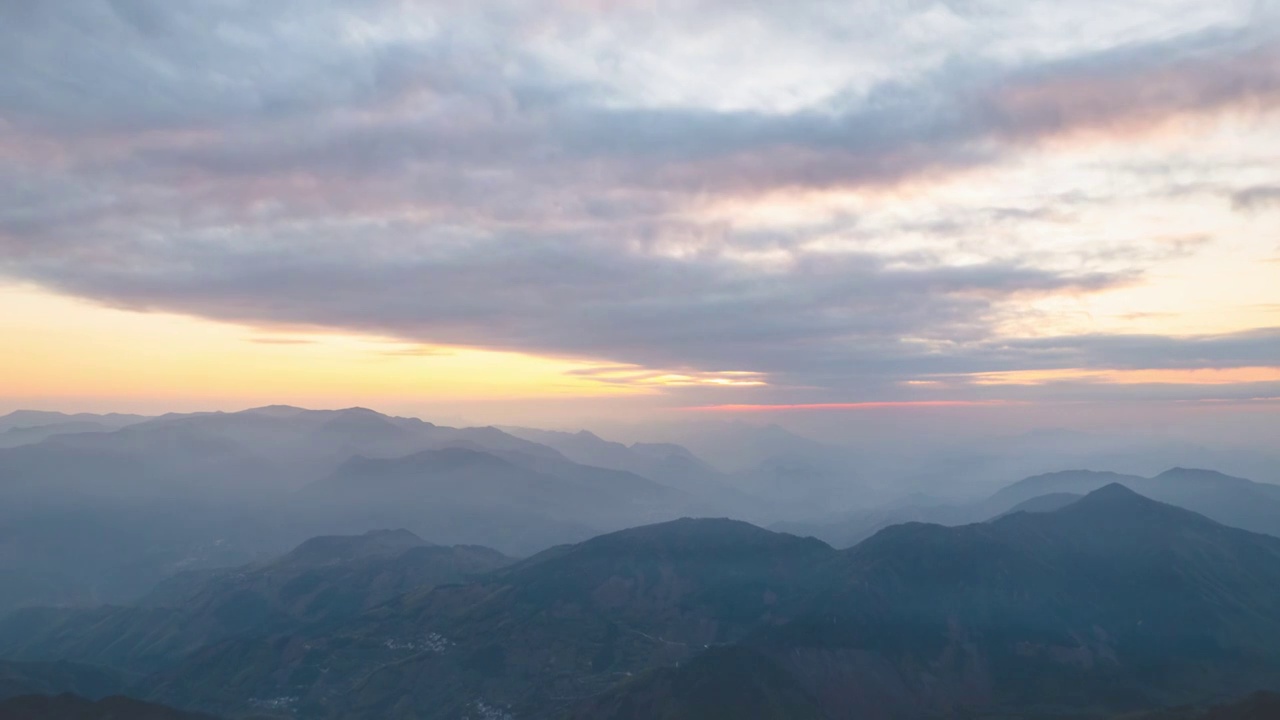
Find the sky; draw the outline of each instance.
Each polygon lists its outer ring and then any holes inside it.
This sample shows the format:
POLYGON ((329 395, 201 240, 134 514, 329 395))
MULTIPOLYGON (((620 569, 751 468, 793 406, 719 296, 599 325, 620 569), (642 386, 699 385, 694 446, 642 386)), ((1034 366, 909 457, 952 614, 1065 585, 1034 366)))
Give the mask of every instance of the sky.
POLYGON ((555 425, 652 417, 876 417, 985 418, 1004 408, 1013 425, 1203 415, 1204 410, 1280 428, 1280 1, 923 1, 589 0, 506 1, 356 0, 51 0, 0 3, 0 384, 0 408, 158 411, 237 408, 279 402, 319 407, 361 406, 445 418, 555 425))

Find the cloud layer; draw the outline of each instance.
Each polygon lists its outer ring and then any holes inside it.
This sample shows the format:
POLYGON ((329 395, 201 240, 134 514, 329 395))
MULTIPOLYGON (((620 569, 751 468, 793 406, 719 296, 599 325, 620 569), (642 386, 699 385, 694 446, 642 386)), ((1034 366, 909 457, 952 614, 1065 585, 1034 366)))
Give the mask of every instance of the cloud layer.
MULTIPOLYGON (((912 378, 1047 368, 1239 367, 1275 364, 1280 333, 1263 328, 1182 338, 1160 333, 1010 334, 1009 322, 1039 303, 1144 285, 1157 265, 1200 253, 1209 240, 1172 242, 1141 234, 1116 243, 1052 241, 1115 192, 1117 171, 1107 166, 1108 185, 1061 171, 1063 195, 1030 199, 1015 187, 965 199, 965 186, 1043 160, 1236 122, 1273 123, 1280 98, 1280 16, 1269 1, 1174 13, 1167 6, 1097 27, 1094 12, 1030 2, 1020 15, 989 3, 889 3, 855 13, 844 4, 802 2, 789 17, 765 3, 480 3, 303 1, 178 4, 151 0, 0 4, 0 181, 0 274, 112 305, 179 312, 264 326, 302 325, 381 334, 434 345, 462 345, 593 359, 691 374, 739 371, 769 380, 768 397, 891 398, 912 378), (948 197, 933 207, 945 216, 929 223, 909 212, 934 191, 948 197), (759 59, 732 44, 728 29, 758 49, 759 59), (821 197, 847 199, 836 212, 821 197)), ((1240 182, 1204 170, 1193 187, 1255 220, 1274 211, 1279 176, 1251 169, 1240 182)), ((1170 197, 1188 187, 1177 165, 1143 181, 1142 194, 1170 197)), ((1227 163, 1210 149, 1195 161, 1227 163)))

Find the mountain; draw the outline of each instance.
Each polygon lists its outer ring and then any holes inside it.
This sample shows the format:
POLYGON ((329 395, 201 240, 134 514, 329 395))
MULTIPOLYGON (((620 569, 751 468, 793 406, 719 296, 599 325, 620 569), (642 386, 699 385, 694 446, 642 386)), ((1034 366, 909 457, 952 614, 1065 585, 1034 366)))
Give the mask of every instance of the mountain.
POLYGON ((111 432, 60 435, 32 445, 0 451, 0 471, 6 480, 1 490, 25 489, 43 494, 53 490, 87 492, 99 497, 123 490, 139 493, 191 492, 204 495, 235 490, 255 492, 296 489, 328 473, 352 456, 395 457, 431 449, 453 447, 520 452, 554 458, 562 456, 549 448, 520 439, 493 428, 447 428, 416 419, 386 416, 363 408, 318 411, 282 406, 272 406, 231 413, 172 414, 136 423, 111 432))
POLYGON ((484 546, 441 546, 428 543, 407 530, 378 530, 355 536, 323 536, 308 540, 283 557, 267 563, 222 571, 185 573, 166 580, 137 602, 142 607, 176 609, 189 613, 228 617, 228 604, 258 605, 297 622, 308 622, 352 615, 409 591, 455 582, 511 564, 514 560, 484 546))
POLYGON ((121 673, 104 668, 60 660, 53 662, 18 662, 0 661, 0 700, 21 695, 74 693, 88 698, 95 699, 122 692, 127 683, 127 677, 121 673))
POLYGON ((670 426, 663 439, 678 441, 681 446, 689 449, 694 455, 731 474, 750 469, 776 457, 800 458, 805 457, 826 459, 845 450, 836 446, 816 441, 790 431, 776 424, 761 425, 739 421, 697 421, 670 426))
POLYGON ((820 720, 825 717, 815 700, 804 691, 792 676, 770 658, 741 646, 712 648, 680 666, 653 669, 626 681, 598 697, 580 704, 569 716, 572 720, 649 720, 655 718, 666 720, 820 720))
POLYGON ((1002 489, 987 498, 969 502, 950 504, 927 500, 892 504, 877 508, 854 510, 821 520, 779 522, 769 526, 775 530, 817 537, 836 547, 852 547, 887 527, 909 522, 921 522, 952 526, 984 521, 1021 509, 1031 510, 1056 509, 1055 502, 1065 500, 1067 495, 1081 496, 1112 483, 1122 484, 1148 497, 1196 511, 1225 524, 1253 531, 1280 536, 1280 486, 1254 482, 1212 471, 1175 468, 1150 478, 1109 472, 1071 470, 1028 477, 1002 489))
POLYGON ((352 458, 328 477, 309 486, 297 495, 296 502, 317 517, 333 513, 332 523, 403 525, 452 542, 489 544, 514 554, 526 554, 555 544, 584 539, 603 530, 676 517, 695 506, 693 497, 628 472, 583 466, 564 459, 509 452, 484 452, 460 448, 446 448, 393 459, 352 458))
POLYGON ((195 653, 141 685, 152 699, 234 713, 246 698, 298 697, 295 711, 315 717, 452 717, 492 710, 497 716, 692 717, 734 699, 727 689, 754 685, 747 702, 765 717, 887 718, 948 717, 971 712, 1020 717, 1109 714, 1242 694, 1280 682, 1280 539, 1232 528, 1111 484, 1056 511, 1014 513, 989 522, 950 528, 916 523, 894 526, 848 551, 729 520, 682 520, 613 533, 546 552, 466 584, 406 594, 339 625, 275 636, 235 638, 195 653))
MULTIPOLYGON (((331 474, 354 455, 383 459, 454 446, 569 463, 556 451, 489 428, 448 428, 410 418, 389 417, 360 407, 326 412, 274 406, 233 413, 173 414, 141 421, 113 431, 58 435, 20 447, 0 448, 0 613, 29 604, 87 604, 129 602, 167 576, 185 570, 237 565, 279 554, 310 536, 361 531, 370 527, 404 524, 369 522, 363 516, 336 523, 340 508, 327 508, 316 517, 296 502, 295 491, 331 474)), ((592 534, 577 523, 573 533, 560 529, 509 547, 528 552, 592 534)), ((489 538, 473 533, 467 542, 484 544, 489 538)), ((23 422, 58 420, 40 415, 23 422)), ((415 529, 449 540, 419 525, 415 529)), ((513 527, 525 521, 512 516, 513 527)))
POLYGON ((1090 492, 1110 483, 1119 483, 1145 496, 1196 511, 1222 523, 1257 532, 1280 536, 1280 486, 1255 482, 1210 470, 1173 468, 1151 478, 1084 471, 1074 471, 1037 476, 1025 479, 996 493, 990 501, 995 504, 1016 504, 1039 495, 1062 492, 1081 494, 1090 492))
POLYGON ((975 522, 988 517, 980 507, 969 505, 952 505, 932 503, 917 504, 909 503, 891 505, 886 507, 846 512, 835 519, 815 522, 791 521, 778 522, 769 526, 772 530, 805 536, 813 536, 838 548, 850 548, 888 527, 910 522, 937 524, 951 526, 975 522))
POLYGON ((952 528, 915 524, 891 527, 847 552, 839 583, 818 596, 801 617, 782 627, 764 630, 753 640, 787 668, 832 718, 879 718, 945 715, 971 710, 1029 716, 1042 713, 1122 711, 1239 694, 1280 682, 1280 594, 1280 539, 1224 526, 1192 512, 1145 498, 1113 483, 1054 513, 1015 513, 991 522, 952 528))
POLYGON ((117 429, 147 420, 149 416, 115 413, 102 414, 82 413, 70 414, 59 412, 27 410, 18 410, 0 417, 0 434, 14 430, 31 429, 45 427, 56 427, 71 424, 81 424, 113 429, 117 429))
POLYGON ((287 568, 301 568, 333 566, 370 558, 399 555, 410 549, 433 546, 408 530, 373 530, 358 536, 322 536, 309 539, 281 558, 271 563, 267 567, 276 571, 287 568))
MULTIPOLYGON (((756 502, 748 507, 751 519, 764 523, 810 517, 819 509, 862 507, 889 499, 884 487, 870 482, 877 475, 866 472, 865 453, 853 448, 816 441, 794 433, 776 424, 758 425, 745 422, 698 421, 669 426, 661 435, 661 439, 678 441, 679 446, 723 472, 717 483, 743 493, 756 502)), ((654 443, 666 447, 672 443, 654 443)))
POLYGON ((374 531, 355 537, 323 537, 311 539, 277 561, 225 571, 184 574, 165 582, 134 606, 106 606, 91 608, 34 608, 21 610, 0 621, 0 654, 26 659, 74 658, 139 671, 151 671, 204 646, 239 634, 288 631, 306 624, 348 618, 405 592, 463 580, 508 565, 512 560, 488 548, 468 546, 435 547, 406 531, 374 531))
POLYGON ((83 421, 71 421, 52 425, 32 427, 15 427, 0 433, 0 448, 8 448, 34 444, 55 436, 82 433, 100 433, 114 431, 116 427, 95 422, 83 421))
POLYGON ((709 645, 735 642, 757 627, 787 621, 837 553, 818 541, 777 534, 735 520, 685 519, 603 535, 575 545, 556 548, 471 583, 406 594, 338 627, 283 636, 235 639, 203 650, 146 682, 147 697, 234 713, 247 698, 298 696, 297 712, 317 717, 459 717, 487 706, 521 717, 536 711, 551 716, 568 710, 578 698, 602 692, 629 674, 690 659, 709 645))
POLYGON ((989 500, 992 505, 1006 511, 1025 501, 1045 495, 1060 493, 1085 494, 1114 483, 1126 485, 1145 480, 1143 477, 1103 471, 1079 470, 1071 470, 1031 476, 1014 483, 994 493, 989 500))
POLYGON ((70 694, 65 694, 57 696, 27 695, 0 701, 0 720, 215 720, 213 716, 186 712, 121 696, 114 696, 95 701, 70 694))
POLYGON ((1050 493, 1045 495, 1034 497, 1020 503, 997 517, 1001 517, 1018 512, 1041 513, 1059 510, 1081 499, 1082 495, 1070 493, 1050 493))
POLYGON ((727 477, 697 457, 687 449, 674 443, 636 443, 629 445, 605 440, 586 430, 573 433, 519 427, 503 428, 516 436, 551 447, 576 463, 633 473, 699 497, 719 503, 751 507, 752 499, 729 486, 727 477))

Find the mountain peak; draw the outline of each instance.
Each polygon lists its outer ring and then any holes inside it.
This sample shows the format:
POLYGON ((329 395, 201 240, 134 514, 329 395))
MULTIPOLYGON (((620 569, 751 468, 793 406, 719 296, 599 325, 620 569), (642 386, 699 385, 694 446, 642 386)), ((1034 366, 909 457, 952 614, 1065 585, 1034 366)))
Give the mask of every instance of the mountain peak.
POLYGON ((1122 484, 1117 482, 1113 482, 1087 494, 1082 501, 1088 501, 1094 503, 1133 502, 1139 500, 1153 502, 1122 484))
POLYGON ((412 548, 432 545, 411 532, 403 529, 380 529, 369 531, 361 535, 334 535, 314 537, 305 541, 277 561, 276 565, 322 565, 349 561, 370 556, 395 555, 412 548))
POLYGON ((274 404, 265 406, 252 408, 241 411, 239 414, 250 415, 261 415, 277 417, 292 417, 307 412, 304 408, 282 404, 274 404))
POLYGON ((1089 493, 1079 500, 1058 511, 1057 515, 1089 516, 1131 524, 1141 518, 1163 525, 1184 521, 1216 523, 1195 512, 1154 500, 1119 483, 1111 483, 1089 493))
POLYGON ((820 541, 774 532, 744 521, 727 518, 700 518, 684 517, 679 519, 626 529, 592 538, 581 544, 582 548, 601 547, 620 548, 624 547, 654 549, 661 548, 672 551, 691 550, 709 550, 727 547, 756 547, 795 542, 811 542, 817 545, 825 545, 820 541))

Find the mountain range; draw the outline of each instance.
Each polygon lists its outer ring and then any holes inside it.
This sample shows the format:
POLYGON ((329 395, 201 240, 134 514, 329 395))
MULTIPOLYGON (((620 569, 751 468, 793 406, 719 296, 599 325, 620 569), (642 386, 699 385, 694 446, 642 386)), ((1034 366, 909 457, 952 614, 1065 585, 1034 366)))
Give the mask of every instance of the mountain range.
MULTIPOLYGON (((234 413, 198 413, 146 419, 94 416, 124 425, 112 430, 55 434, 38 441, 0 451, 0 611, 32 604, 85 604, 130 602, 160 580, 181 571, 232 566, 273 556, 313 535, 361 532, 371 527, 406 527, 448 544, 482 544, 524 556, 556 544, 584 539, 608 530, 710 511, 711 503, 632 472, 575 463, 554 449, 490 428, 451 428, 356 408, 328 412, 273 406, 234 413)), ((8 416, 13 423, 85 423, 85 418, 22 413, 8 416)))
POLYGON ((17 611, 0 621, 0 644, 7 648, 9 657, 28 660, 69 658, 138 673, 151 672, 209 644, 241 634, 283 630, 353 617, 402 593, 457 582, 508 564, 513 560, 487 548, 471 546, 436 546, 404 530, 371 532, 356 536, 315 537, 275 561, 220 571, 193 571, 168 579, 134 605, 81 608, 30 608, 17 611))
POLYGON ((282 589, 301 585, 379 587, 381 582, 350 582, 357 568, 433 548, 402 532, 312 541, 273 563, 222 576, 161 586, 143 610, 163 609, 166 601, 193 615, 177 627, 203 627, 195 618, 219 617, 219 603, 186 598, 234 597, 250 588, 277 613, 228 633, 165 646, 135 642, 137 625, 96 621, 73 632, 28 631, 40 616, 20 615, 0 630, 0 654, 32 660, 127 646, 134 653, 90 655, 144 674, 128 691, 146 700, 236 717, 271 709, 314 718, 572 717, 577 718, 758 718, 1105 717, 1245 695, 1280 684, 1280 539, 1219 524, 1199 514, 1145 498, 1114 482, 1056 510, 1017 511, 991 521, 956 527, 911 523, 891 527, 849 550, 727 519, 684 519, 610 533, 511 563, 490 552, 495 567, 448 582, 314 607, 282 589), (171 648, 162 663, 146 653, 157 647, 171 648), (286 573, 279 582, 262 580, 263 574, 286 573))
POLYGON ((1212 470, 1174 468, 1152 477, 1082 470, 1065 471, 1033 476, 1014 483, 983 499, 956 504, 918 498, 878 508, 852 511, 831 519, 803 522, 782 522, 771 525, 776 530, 819 537, 837 547, 851 547, 886 527, 907 522, 926 522, 947 525, 957 525, 985 521, 1016 510, 1056 509, 1072 499, 1113 483, 1128 487, 1148 497, 1196 511, 1225 524, 1257 532, 1280 536, 1280 486, 1233 477, 1212 470))

